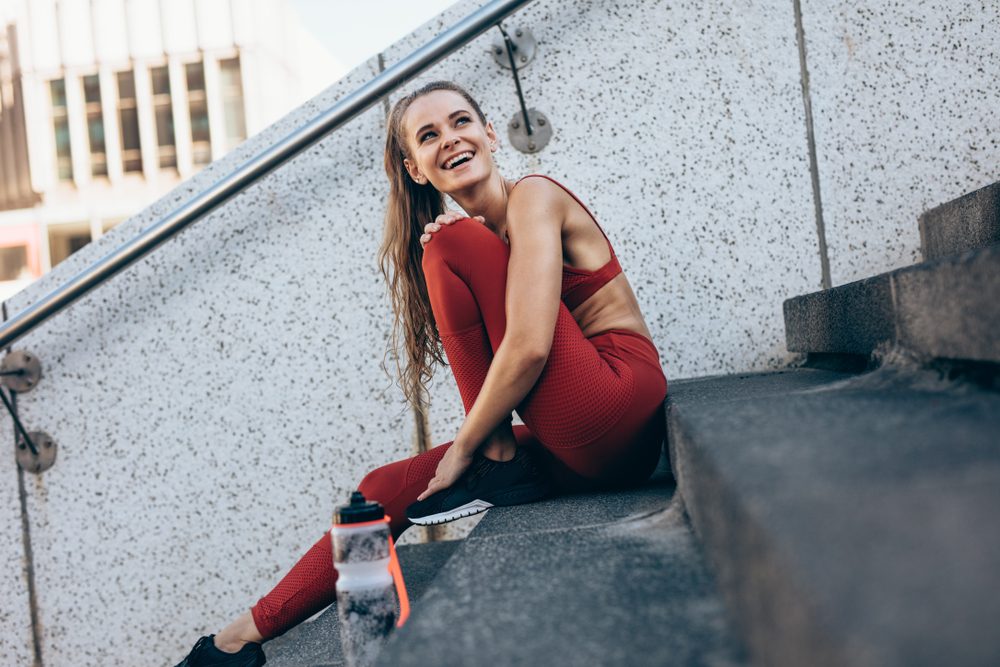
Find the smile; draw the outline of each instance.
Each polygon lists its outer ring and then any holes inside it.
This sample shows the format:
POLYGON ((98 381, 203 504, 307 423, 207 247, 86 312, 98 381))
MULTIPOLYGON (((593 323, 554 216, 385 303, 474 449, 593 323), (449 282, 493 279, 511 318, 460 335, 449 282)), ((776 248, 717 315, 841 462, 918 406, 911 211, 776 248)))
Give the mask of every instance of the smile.
POLYGON ((443 169, 450 170, 472 159, 474 155, 470 150, 456 155, 446 160, 442 166, 443 169))

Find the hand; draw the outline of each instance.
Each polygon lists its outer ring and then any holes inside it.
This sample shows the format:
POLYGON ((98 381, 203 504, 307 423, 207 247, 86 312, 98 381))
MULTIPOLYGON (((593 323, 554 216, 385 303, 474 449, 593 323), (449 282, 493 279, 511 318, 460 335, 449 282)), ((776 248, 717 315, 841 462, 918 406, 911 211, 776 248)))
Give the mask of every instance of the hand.
POLYGON ((460 452, 458 447, 452 445, 445 453, 438 465, 434 476, 430 481, 426 490, 419 495, 417 501, 422 500, 432 494, 452 486, 471 464, 473 459, 471 455, 465 455, 460 452))
MULTIPOLYGON (((431 240, 432 234, 439 231, 443 225, 450 225, 459 220, 468 217, 464 214, 453 211, 446 211, 437 217, 434 222, 428 223, 425 227, 425 232, 419 239, 422 247, 426 246, 427 242, 431 240)), ((474 216, 472 219, 484 224, 486 219, 482 216, 474 216)))

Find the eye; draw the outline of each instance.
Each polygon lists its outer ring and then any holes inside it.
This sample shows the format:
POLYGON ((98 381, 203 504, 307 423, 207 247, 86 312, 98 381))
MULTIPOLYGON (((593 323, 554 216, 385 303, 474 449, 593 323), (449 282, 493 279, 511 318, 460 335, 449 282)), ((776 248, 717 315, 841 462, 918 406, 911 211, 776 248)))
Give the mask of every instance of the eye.
POLYGON ((471 122, 471 118, 467 116, 460 116, 456 121, 455 123, 457 127, 457 125, 471 122))
POLYGON ((417 139, 421 142, 425 141, 428 138, 432 137, 435 133, 432 131, 426 131, 417 139))

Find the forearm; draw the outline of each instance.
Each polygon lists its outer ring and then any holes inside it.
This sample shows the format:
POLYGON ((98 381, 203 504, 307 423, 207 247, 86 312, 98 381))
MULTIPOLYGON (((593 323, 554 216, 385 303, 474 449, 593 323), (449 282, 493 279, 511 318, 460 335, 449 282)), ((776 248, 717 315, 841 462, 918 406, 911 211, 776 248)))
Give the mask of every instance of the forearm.
POLYGON ((455 438, 454 445, 464 454, 471 455, 483 444, 531 390, 537 381, 545 365, 545 359, 531 357, 502 342, 493 359, 480 392, 455 438))

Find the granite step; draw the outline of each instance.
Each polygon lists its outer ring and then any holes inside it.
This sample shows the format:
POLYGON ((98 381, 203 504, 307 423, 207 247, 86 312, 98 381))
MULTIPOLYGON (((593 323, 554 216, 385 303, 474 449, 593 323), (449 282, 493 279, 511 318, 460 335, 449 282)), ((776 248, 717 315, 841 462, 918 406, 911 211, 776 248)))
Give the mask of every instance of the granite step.
POLYGON ((633 666, 675 664, 745 665, 744 651, 729 627, 724 606, 674 490, 665 459, 660 472, 648 485, 633 491, 574 495, 518 507, 492 509, 443 568, 408 624, 393 635, 377 663, 384 666, 455 666, 572 665, 633 666))
POLYGON ((927 211, 919 217, 921 249, 924 260, 932 260, 976 250, 1000 243, 1000 181, 927 211))
MULTIPOLYGON (((340 640, 340 630, 336 602, 314 619, 301 624, 280 637, 274 639, 263 645, 268 667, 343 667, 344 663, 340 640)), ((399 546, 397 552, 411 602, 411 614, 422 607, 421 599, 440 570, 457 549, 459 542, 452 541, 399 546)))
POLYGON ((1000 532, 995 529, 1000 499, 1000 394, 964 381, 948 381, 918 367, 885 366, 862 376, 810 369, 672 382, 668 405, 668 442, 681 496, 755 664, 878 667, 997 664, 1000 653, 1000 595, 1000 532))
POLYGON ((980 362, 1000 362, 1000 273, 1000 246, 995 245, 960 255, 954 255, 904 268, 826 290, 789 299, 783 302, 787 349, 792 352, 869 355, 880 348, 901 347, 920 358, 962 360, 980 362))

